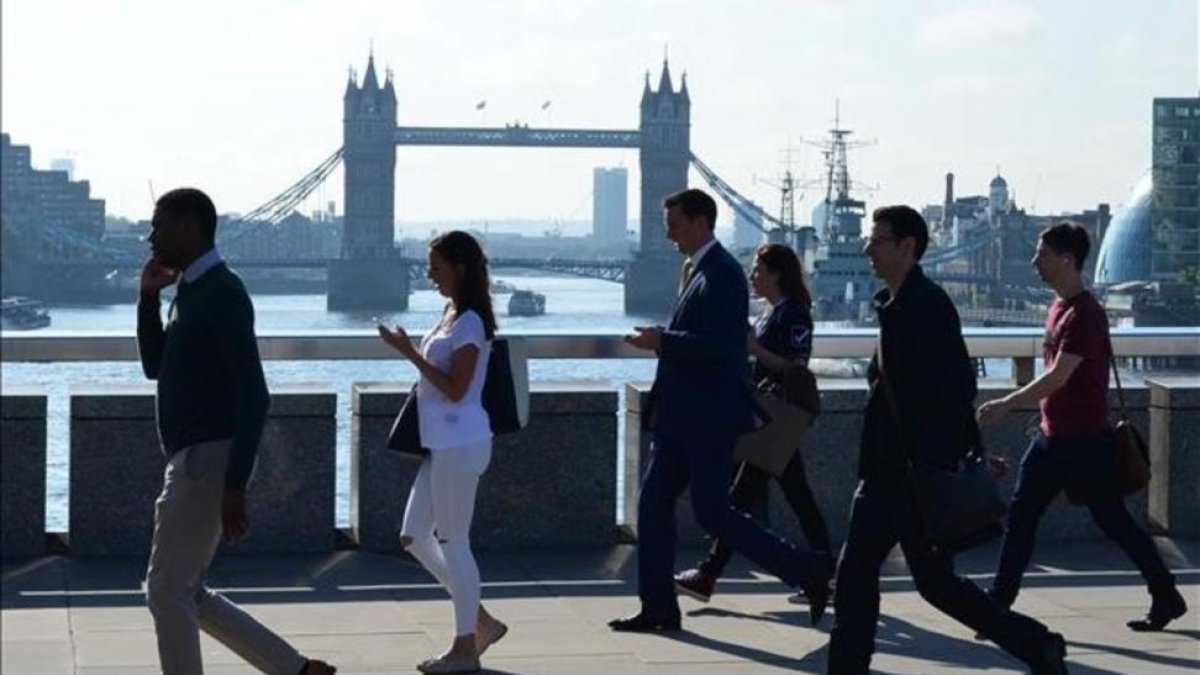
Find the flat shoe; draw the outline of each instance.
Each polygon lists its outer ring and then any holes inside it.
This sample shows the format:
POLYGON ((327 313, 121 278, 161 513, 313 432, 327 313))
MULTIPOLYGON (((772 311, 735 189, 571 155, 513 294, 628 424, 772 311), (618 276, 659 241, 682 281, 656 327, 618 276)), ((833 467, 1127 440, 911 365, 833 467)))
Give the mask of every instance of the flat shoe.
POLYGON ((476 673, 480 671, 480 663, 478 657, 439 657, 426 660, 417 665, 417 671, 431 675, 453 675, 463 673, 476 673))

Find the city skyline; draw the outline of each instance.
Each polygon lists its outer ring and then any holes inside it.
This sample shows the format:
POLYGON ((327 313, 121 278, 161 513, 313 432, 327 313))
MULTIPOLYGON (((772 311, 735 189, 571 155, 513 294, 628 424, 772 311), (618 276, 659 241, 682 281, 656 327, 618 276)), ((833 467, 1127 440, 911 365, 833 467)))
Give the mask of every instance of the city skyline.
MULTIPOLYGON (((298 179, 341 144, 341 98, 350 65, 362 73, 373 41, 377 68, 394 70, 401 125, 498 126, 519 120, 532 126, 633 129, 645 71, 656 83, 666 44, 675 85, 686 70, 693 103, 692 149, 735 187, 774 213, 779 194, 766 183, 784 170, 782 150, 790 144, 799 151, 793 170, 803 177, 820 176, 820 155, 803 142, 820 140, 832 124, 834 101, 840 101, 842 124, 876 143, 851 155, 851 172, 860 182, 881 187, 865 197, 870 205, 901 201, 918 205, 940 201, 943 174, 954 171, 962 194, 983 194, 997 167, 1013 187, 1018 205, 1047 213, 1121 204, 1150 165, 1150 107, 1153 96, 1190 95, 1197 90, 1196 4, 1182 1, 1157 4, 1153 14, 1128 6, 1055 5, 924 2, 897 7, 880 2, 767 2, 744 8, 734 22, 715 8, 693 8, 681 2, 638 4, 524 2, 515 10, 481 3, 466 11, 424 3, 403 7, 362 3, 216 3, 215 10, 130 2, 104 4, 17 1, 4 4, 2 115, 14 142, 32 146, 37 167, 69 154, 75 161, 75 178, 89 181, 112 215, 144 219, 151 206, 151 192, 191 183, 212 192, 221 211, 248 212, 298 179)), ((585 219, 591 208, 592 169, 598 165, 630 168, 630 211, 636 206, 636 151, 402 148, 397 157, 397 220, 585 219)), ((305 210, 343 199, 340 170, 310 198, 305 210)), ((820 195, 809 188, 796 213, 804 221, 820 195)))

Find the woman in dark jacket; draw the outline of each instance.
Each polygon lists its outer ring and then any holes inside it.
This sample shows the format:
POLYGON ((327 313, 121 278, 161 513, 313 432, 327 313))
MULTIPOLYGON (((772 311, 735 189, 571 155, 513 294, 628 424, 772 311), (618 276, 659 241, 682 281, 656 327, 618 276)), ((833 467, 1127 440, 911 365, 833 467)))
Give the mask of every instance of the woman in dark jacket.
MULTIPOLYGON (((785 370, 798 363, 807 365, 812 349, 813 323, 811 312, 811 296, 804 282, 800 261, 792 249, 780 244, 766 244, 757 249, 750 280, 754 293, 767 302, 768 306, 748 334, 748 353, 755 358, 752 376, 755 388, 773 384, 781 385, 785 370)), ((805 537, 814 553, 825 561, 827 569, 832 573, 833 562, 829 532, 808 483, 797 438, 797 448, 782 474, 776 478, 786 498, 798 518, 805 537)), ((678 573, 675 578, 676 590, 706 603, 710 599, 716 583, 732 555, 733 550, 718 539, 714 541, 708 556, 695 568, 678 573)), ((735 507, 743 511, 766 496, 769 474, 747 463, 741 463, 730 493, 735 507)))

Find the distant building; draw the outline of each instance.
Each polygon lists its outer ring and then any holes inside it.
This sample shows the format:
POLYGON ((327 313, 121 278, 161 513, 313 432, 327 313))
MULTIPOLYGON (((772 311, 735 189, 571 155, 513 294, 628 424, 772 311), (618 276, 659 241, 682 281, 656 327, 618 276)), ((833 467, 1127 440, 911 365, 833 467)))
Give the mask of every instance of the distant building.
POLYGON ((1169 281, 1200 274, 1200 98, 1154 98, 1153 103, 1151 225, 1151 280, 1169 281))
POLYGON ((1118 211, 1099 245, 1094 282, 1098 286, 1106 287, 1131 282, 1148 282, 1151 278, 1151 178, 1148 174, 1136 186, 1129 201, 1118 211))
POLYGON ((105 225, 105 201, 90 197, 90 184, 86 181, 72 181, 66 171, 56 170, 45 171, 32 168, 30 146, 12 144, 9 134, 0 134, 0 216, 8 227, 16 228, 27 234, 40 233, 43 228, 60 228, 97 242, 103 236, 105 225))
POLYGON ((217 242, 222 254, 233 261, 244 258, 291 259, 335 259, 341 250, 343 222, 338 217, 316 219, 294 212, 276 224, 258 221, 247 222, 227 214, 222 216, 217 231, 217 242))
POLYGON ((75 168, 74 160, 69 158, 56 158, 50 161, 50 170, 63 172, 67 174, 68 180, 74 180, 75 168))
POLYGON ((593 238, 598 243, 607 245, 624 243, 627 237, 628 204, 627 195, 628 171, 624 168, 610 168, 596 167, 593 172, 593 238))
MULTIPOLYGON (((955 196, 954 175, 950 172, 946 176, 944 202, 940 205, 928 205, 923 210, 931 229, 930 258, 942 257, 943 261, 934 266, 933 272, 962 279, 943 283, 952 296, 994 306, 1005 306, 1015 297, 1006 288, 1040 288, 1041 284, 1031 264, 1040 232, 1049 225, 1065 220, 1077 221, 1087 229, 1092 241, 1092 252, 1098 251, 1111 217, 1109 205, 1101 202, 1095 209, 1051 215, 1030 214, 1018 207, 1012 197, 1007 180, 998 174, 989 182, 987 195, 955 196), (980 293, 982 280, 990 280, 991 297, 984 297, 980 293)), ((1097 257, 1094 253, 1087 258, 1084 270, 1086 276, 1091 277, 1096 267, 1097 257)))
POLYGON ((994 216, 1006 210, 1010 202, 1007 182, 1001 175, 997 174, 992 180, 989 185, 988 212, 989 216, 994 216))

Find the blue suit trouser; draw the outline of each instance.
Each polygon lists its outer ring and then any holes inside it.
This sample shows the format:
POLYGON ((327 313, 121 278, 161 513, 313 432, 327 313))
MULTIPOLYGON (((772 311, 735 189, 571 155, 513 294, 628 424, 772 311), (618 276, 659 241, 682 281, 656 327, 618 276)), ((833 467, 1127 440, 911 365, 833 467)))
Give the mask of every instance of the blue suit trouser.
POLYGON ((655 434, 638 504, 638 561, 639 595, 645 613, 658 617, 673 616, 679 613, 673 582, 676 542, 675 508, 678 497, 688 488, 697 523, 712 536, 718 538, 768 572, 791 586, 823 583, 819 562, 810 553, 801 550, 772 533, 745 513, 734 508, 730 500, 729 481, 732 470, 732 450, 737 436, 685 442, 655 434))

